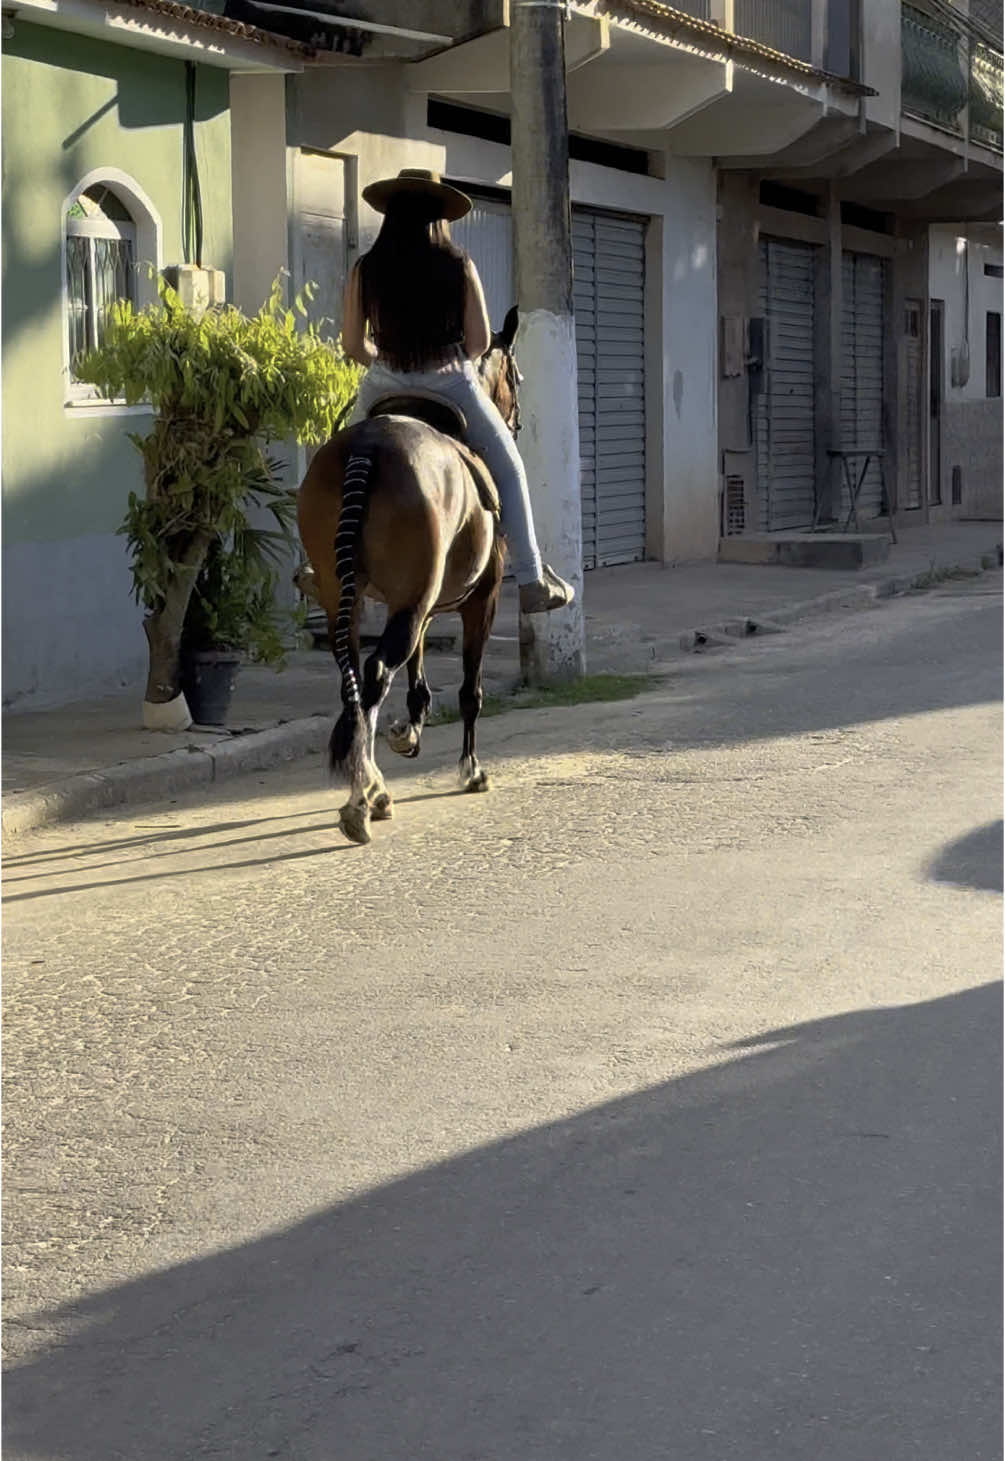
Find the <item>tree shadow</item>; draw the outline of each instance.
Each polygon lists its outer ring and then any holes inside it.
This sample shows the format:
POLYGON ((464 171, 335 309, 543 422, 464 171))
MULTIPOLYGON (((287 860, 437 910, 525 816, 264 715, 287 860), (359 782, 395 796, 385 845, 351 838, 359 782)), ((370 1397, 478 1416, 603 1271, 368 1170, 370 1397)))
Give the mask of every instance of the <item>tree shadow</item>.
POLYGON ((969 833, 946 846, 929 864, 928 875, 933 881, 981 890, 1003 892, 1003 821, 999 819, 969 833))
MULTIPOLYGON (((68 106, 79 97, 72 84, 75 73, 87 78, 104 78, 116 89, 97 109, 73 118, 77 124, 59 140, 59 154, 46 154, 45 165, 57 176, 60 201, 94 164, 89 135, 104 116, 113 114, 119 126, 129 131, 175 126, 180 131, 185 112, 185 73, 182 64, 166 64, 164 57, 81 35, 70 34, 31 24, 29 15, 17 19, 12 39, 4 45, 5 56, 66 72, 69 84, 65 91, 68 106)), ((38 317, 51 309, 58 295, 54 293, 60 276, 60 224, 57 217, 46 238, 35 228, 11 228, 5 235, 4 302, 5 346, 11 345, 19 333, 33 328, 38 317)), ((226 73, 218 74, 215 67, 199 66, 194 119, 197 125, 213 120, 229 107, 226 73)), ((13 138, 3 188, 12 208, 18 196, 32 197, 40 165, 38 156, 24 153, 20 138, 13 138)), ((229 259, 213 261, 229 269, 229 259)))
MULTIPOLYGON (((2 901, 5 905, 106 888, 162 881, 171 878, 197 876, 203 873, 218 874, 223 866, 229 871, 278 866, 283 863, 330 856, 335 853, 352 851, 356 845, 340 837, 321 847, 310 847, 281 853, 273 851, 261 857, 243 859, 230 857, 201 867, 183 867, 172 870, 157 869, 133 875, 68 884, 56 888, 46 887, 4 893, 2 901)), ((315 827, 298 829, 298 831, 333 832, 337 827, 337 815, 334 820, 315 827)), ((262 838, 235 839, 235 841, 258 841, 262 838)), ((272 837, 280 837, 290 834, 273 832, 272 837)), ((214 844, 213 851, 218 847, 232 844, 214 844)), ((13 882, 30 880, 24 878, 13 882)))
MULTIPOLYGON (((734 651, 727 662, 711 656, 682 659, 664 676, 665 684, 632 700, 509 712, 479 723, 479 758, 491 776, 498 771, 495 795, 505 795, 506 762, 563 754, 620 753, 673 756, 679 750, 726 747, 782 737, 813 735, 839 740, 850 729, 883 721, 982 704, 1000 705, 1002 696, 1001 597, 943 622, 919 621, 906 615, 899 622, 887 621, 878 633, 827 638, 778 636, 734 651), (990 651, 976 663, 972 653, 974 637, 984 634, 990 651), (538 729, 549 728, 547 748, 542 752, 538 729)), ((378 754, 379 765, 393 792, 401 781, 433 771, 452 775, 460 750, 460 725, 427 726, 419 761, 403 760, 381 745, 378 754)), ((250 783, 243 775, 214 785, 198 804, 198 811, 248 800, 250 783)), ((255 792, 263 807, 289 794, 288 776, 263 775, 255 792)), ((153 832, 149 840, 209 835, 214 829, 194 821, 187 831, 153 832)), ((445 786, 400 797, 401 803, 450 794, 445 786)), ((334 785, 329 792, 333 814, 343 798, 343 788, 334 785)), ((854 777, 854 746, 840 776, 854 777)), ((94 837, 96 852, 107 846, 102 836, 94 837)), ((184 817, 187 805, 179 803, 173 814, 184 817)), ((314 761, 322 781, 323 755, 314 761)), ((870 622, 892 611, 884 605, 870 622)), ((334 700, 338 682, 333 670, 331 683, 334 700)))
POLYGON ((8 1343, 48 1341, 10 1369, 5 1386, 6 1455, 12 1461, 183 1461, 200 1456, 328 1461, 511 1461, 631 1457, 633 1461, 788 1461, 998 1456, 1000 1241, 1000 989, 990 984, 926 1003, 856 1012, 774 1031, 726 1052, 727 1062, 459 1155, 243 1245, 92 1293, 73 1306, 8 1326, 8 1343))

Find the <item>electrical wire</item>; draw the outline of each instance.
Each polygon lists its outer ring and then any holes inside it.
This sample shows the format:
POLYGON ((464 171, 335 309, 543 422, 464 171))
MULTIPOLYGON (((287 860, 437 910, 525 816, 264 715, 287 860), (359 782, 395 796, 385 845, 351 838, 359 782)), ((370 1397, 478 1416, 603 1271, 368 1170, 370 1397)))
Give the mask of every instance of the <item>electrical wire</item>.
POLYGON ((943 20, 954 28, 959 34, 974 38, 1000 52, 1002 48, 1002 34, 996 32, 982 21, 960 11, 951 0, 926 0, 927 7, 935 17, 943 20))

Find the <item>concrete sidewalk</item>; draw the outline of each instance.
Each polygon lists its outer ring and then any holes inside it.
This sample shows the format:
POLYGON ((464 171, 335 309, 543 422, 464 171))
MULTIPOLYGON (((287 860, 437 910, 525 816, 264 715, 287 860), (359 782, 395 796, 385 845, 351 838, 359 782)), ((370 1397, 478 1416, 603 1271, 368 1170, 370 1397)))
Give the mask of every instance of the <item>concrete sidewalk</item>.
MULTIPOLYGON (((337 700, 337 677, 327 650, 295 652, 283 672, 247 666, 240 673, 228 730, 192 729, 176 735, 145 731, 140 724, 141 684, 101 699, 48 710, 5 711, 3 722, 3 832, 11 834, 125 804, 142 804, 242 771, 258 770, 307 754, 320 754, 327 741, 337 700)), ((857 572, 708 563, 670 567, 650 563, 593 571, 585 580, 589 672, 638 672, 656 669, 684 651, 762 622, 778 625, 922 586, 930 576, 955 570, 978 571, 998 564, 1002 537, 1001 523, 986 522, 903 529, 886 562, 857 572)), ((486 663, 486 690, 501 693, 514 687, 519 671, 516 592, 508 585, 486 663)), ((434 624, 432 637, 444 646, 427 654, 427 673, 436 708, 454 706, 461 677, 457 616, 446 616, 434 624)), ((402 674, 386 706, 385 717, 399 713, 405 701, 402 674)))

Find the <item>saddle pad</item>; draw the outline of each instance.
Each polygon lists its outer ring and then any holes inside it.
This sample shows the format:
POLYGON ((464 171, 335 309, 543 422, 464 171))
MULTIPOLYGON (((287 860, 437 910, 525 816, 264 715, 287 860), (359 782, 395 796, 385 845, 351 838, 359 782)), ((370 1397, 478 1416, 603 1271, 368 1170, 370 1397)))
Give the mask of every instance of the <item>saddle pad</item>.
POLYGON ((451 403, 432 394, 414 391, 386 395, 376 400, 367 415, 371 418, 386 415, 402 415, 423 422, 453 439, 461 439, 467 428, 467 423, 462 411, 451 403))
POLYGON ((459 408, 429 393, 413 392, 384 396, 377 400, 367 413, 370 419, 385 415, 403 415, 420 421, 447 436, 464 460, 473 478, 482 507, 498 520, 502 516, 497 487, 483 462, 461 438, 460 432, 466 429, 466 419, 459 408))
POLYGON ((497 520, 501 517, 501 506, 497 488, 485 464, 466 443, 455 441, 454 446, 464 460, 473 478, 482 507, 497 520))

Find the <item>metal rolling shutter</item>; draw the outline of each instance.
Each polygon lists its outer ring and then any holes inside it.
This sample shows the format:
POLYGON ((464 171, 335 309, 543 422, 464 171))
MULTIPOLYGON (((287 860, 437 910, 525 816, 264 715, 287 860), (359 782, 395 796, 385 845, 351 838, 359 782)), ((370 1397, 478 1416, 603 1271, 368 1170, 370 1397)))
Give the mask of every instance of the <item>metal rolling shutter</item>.
MULTIPOLYGON (((644 220, 578 208, 573 210, 574 302, 577 347, 584 567, 632 561, 645 556, 644 261, 644 220)), ((508 203, 478 198, 470 214, 452 226, 452 238, 474 258, 481 276, 493 325, 498 327, 515 297, 511 262, 512 226, 508 203)))
POLYGON ((757 398, 756 415, 757 473, 762 530, 773 531, 807 528, 813 520, 815 496, 815 395, 814 390, 815 246, 766 238, 761 243, 761 309, 767 325, 767 358, 763 389, 757 398))
MULTIPOLYGON (((886 330, 885 307, 885 261, 879 256, 845 252, 842 259, 842 333, 841 424, 843 449, 881 449, 884 444, 884 346, 886 330)), ((858 516, 863 525, 883 512, 882 487, 879 465, 872 462, 858 498, 858 516)), ((842 522, 848 511, 847 491, 842 484, 842 522)))
POLYGON ((923 494, 923 432, 924 368, 922 318, 922 306, 920 301, 908 300, 905 306, 904 366, 906 401, 904 440, 901 462, 903 488, 899 496, 905 510, 916 510, 922 508, 923 494))
POLYGON ((582 523, 583 566, 588 569, 597 566, 597 482, 596 459, 597 432, 597 336, 595 316, 596 286, 594 238, 591 222, 577 213, 573 215, 574 293, 575 331, 576 335, 582 523))
POLYGON ((500 329, 509 309, 517 301, 512 272, 512 226, 510 205, 506 202, 476 198, 470 213, 451 225, 451 236, 454 242, 468 253, 475 262, 483 285, 492 329, 500 329))
POLYGON ((580 444, 582 464, 584 563, 587 567, 636 561, 645 557, 645 480, 646 476, 644 220, 578 209, 573 214, 576 326, 580 403, 580 444))

